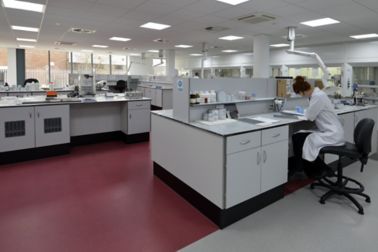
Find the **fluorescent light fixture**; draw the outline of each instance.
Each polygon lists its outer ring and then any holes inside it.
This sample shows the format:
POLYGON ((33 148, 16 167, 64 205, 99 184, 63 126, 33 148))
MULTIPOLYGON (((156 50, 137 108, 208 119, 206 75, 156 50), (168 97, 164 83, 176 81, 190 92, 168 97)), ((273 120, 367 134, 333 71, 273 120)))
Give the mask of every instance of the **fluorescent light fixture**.
POLYGON ((202 54, 196 53, 192 53, 194 54, 190 54, 190 56, 202 56, 202 54))
POLYGON ((109 40, 118 41, 126 42, 132 40, 130 38, 118 37, 113 37, 109 38, 109 40))
POLYGON ((147 23, 142 25, 139 27, 145 28, 157 30, 161 30, 171 27, 170 25, 163 24, 151 22, 149 22, 147 23))
POLYGON ((372 34, 368 34, 354 35, 350 36, 351 38, 358 39, 362 39, 373 38, 378 37, 378 34, 376 33, 370 33, 372 34))
POLYGON ((19 45, 19 47, 24 48, 33 48, 36 46, 26 45, 19 45))
POLYGON ((84 49, 82 50, 80 51, 82 52, 87 53, 91 53, 94 51, 92 50, 84 49))
POLYGON ((41 4, 28 2, 24 1, 8 0, 2 0, 3 4, 4 7, 7 8, 17 9, 35 12, 43 13, 45 9, 45 5, 41 4))
POLYGON ((229 53, 239 52, 237 51, 239 50, 235 50, 230 49, 226 50, 222 50, 222 52, 229 53))
POLYGON ((237 5, 248 1, 250 0, 218 0, 216 1, 221 2, 232 5, 237 5))
POLYGON ((321 19, 311 20, 309 21, 301 22, 301 24, 306 25, 311 27, 315 27, 327 25, 338 23, 340 23, 340 21, 330 18, 323 18, 321 19))
POLYGON ((32 42, 37 42, 37 40, 35 39, 21 38, 16 38, 17 41, 32 42))
POLYGON ((108 46, 106 45, 92 45, 92 47, 99 48, 108 48, 108 46))
POLYGON ((132 53, 128 55, 132 56, 141 56, 141 54, 135 53, 132 53))
POLYGON ((219 39, 223 40, 227 40, 229 41, 243 39, 244 37, 230 35, 228 36, 220 37, 219 39))
POLYGON ((39 32, 39 28, 32 27, 18 26, 12 26, 10 27, 14 30, 26 31, 33 32, 39 32))
POLYGON ((154 53, 158 53, 159 51, 160 50, 156 50, 150 49, 152 50, 148 50, 148 52, 154 53))
POLYGON ((180 48, 190 48, 194 46, 190 45, 175 45, 175 47, 180 48))
POLYGON ((291 46, 289 44, 281 43, 279 44, 273 44, 269 46, 274 47, 278 47, 276 48, 282 47, 286 47, 291 46))

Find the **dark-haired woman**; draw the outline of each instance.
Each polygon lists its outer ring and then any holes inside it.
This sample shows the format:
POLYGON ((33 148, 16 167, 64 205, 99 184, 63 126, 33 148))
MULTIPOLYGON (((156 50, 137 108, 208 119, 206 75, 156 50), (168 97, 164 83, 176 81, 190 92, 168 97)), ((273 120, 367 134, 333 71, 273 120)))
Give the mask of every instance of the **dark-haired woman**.
POLYGON ((345 143, 344 136, 344 129, 337 115, 334 110, 334 106, 328 97, 325 92, 316 87, 314 89, 302 76, 297 76, 294 81, 293 85, 293 89, 296 94, 309 98, 309 105, 304 114, 304 118, 310 121, 314 121, 317 127, 317 131, 305 132, 300 132, 293 134, 293 147, 296 161, 295 170, 299 171, 303 170, 310 177, 323 175, 328 172, 328 167, 318 156, 320 149, 326 146, 334 145, 335 146, 343 145, 345 143))

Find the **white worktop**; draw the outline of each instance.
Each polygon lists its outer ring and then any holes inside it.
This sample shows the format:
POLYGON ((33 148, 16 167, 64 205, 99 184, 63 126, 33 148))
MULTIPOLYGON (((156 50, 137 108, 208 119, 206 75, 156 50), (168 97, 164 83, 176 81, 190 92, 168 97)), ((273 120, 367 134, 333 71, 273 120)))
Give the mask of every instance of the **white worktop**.
POLYGON ((163 83, 161 83, 163 84, 154 82, 151 84, 143 83, 138 85, 138 87, 149 88, 159 89, 166 90, 172 90, 173 88, 171 84, 163 83))
MULTIPOLYGON (((243 118, 252 118, 261 117, 269 119, 278 120, 278 122, 267 124, 257 125, 244 122, 236 120, 231 122, 227 122, 222 124, 211 125, 207 125, 200 122, 192 122, 188 123, 178 120, 173 117, 173 110, 163 110, 161 111, 155 111, 151 112, 151 113, 171 119, 181 123, 189 125, 209 132, 215 134, 223 136, 227 136, 239 134, 252 131, 260 130, 283 125, 295 123, 303 120, 295 116, 281 117, 277 117, 274 115, 282 115, 276 112, 260 114, 256 114, 242 117, 243 118)), ((375 108, 378 106, 376 105, 354 106, 347 106, 347 105, 342 108, 336 110, 337 114, 342 114, 375 108)))
POLYGON ((123 96, 106 97, 106 96, 85 97, 81 98, 71 98, 63 96, 55 99, 46 101, 45 96, 34 96, 30 97, 18 98, 14 100, 10 100, 0 99, 0 108, 9 107, 35 106, 57 105, 62 104, 76 104, 101 103, 118 102, 141 101, 148 100, 152 99, 144 97, 136 99, 130 99, 123 96))

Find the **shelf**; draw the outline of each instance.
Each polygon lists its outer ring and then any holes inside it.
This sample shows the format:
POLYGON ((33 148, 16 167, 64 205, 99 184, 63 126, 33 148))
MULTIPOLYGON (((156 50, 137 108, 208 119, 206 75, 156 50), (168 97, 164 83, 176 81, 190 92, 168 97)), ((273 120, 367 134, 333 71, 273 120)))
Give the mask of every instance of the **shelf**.
POLYGON ((199 104, 190 104, 191 107, 211 106, 218 105, 224 105, 229 104, 242 103, 257 102, 264 101, 268 101, 272 100, 272 101, 276 98, 272 97, 268 97, 270 98, 259 98, 248 100, 239 100, 224 102, 207 103, 199 104))

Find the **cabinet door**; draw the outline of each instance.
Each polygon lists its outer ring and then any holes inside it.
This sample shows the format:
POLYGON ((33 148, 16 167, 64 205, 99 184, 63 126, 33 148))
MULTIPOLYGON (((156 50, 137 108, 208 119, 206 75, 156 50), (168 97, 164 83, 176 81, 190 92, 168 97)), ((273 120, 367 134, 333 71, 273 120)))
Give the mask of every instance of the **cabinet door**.
POLYGON ((255 148, 227 155, 226 168, 226 209, 240 203, 253 197, 260 193, 260 169, 261 157, 260 148, 255 148))
POLYGON ((34 122, 34 107, 21 107, 19 108, 0 108, 0 152, 11 151, 15 150, 33 148, 35 147, 34 122))
POLYGON ((261 176, 261 193, 262 193, 287 182, 288 170, 288 141, 282 141, 273 144, 267 145, 262 147, 261 176))
POLYGON ((36 139, 36 147, 39 147, 53 145, 68 143, 70 142, 70 136, 69 109, 69 105, 57 105, 55 106, 45 106, 35 107, 35 121, 36 129, 35 127, 36 139))
POLYGON ((162 89, 155 89, 155 106, 162 107, 163 107, 163 106, 162 95, 163 97, 162 89))
POLYGON ((128 112, 128 117, 127 134, 131 135, 134 134, 149 132, 150 130, 150 110, 148 109, 129 109, 128 112))

